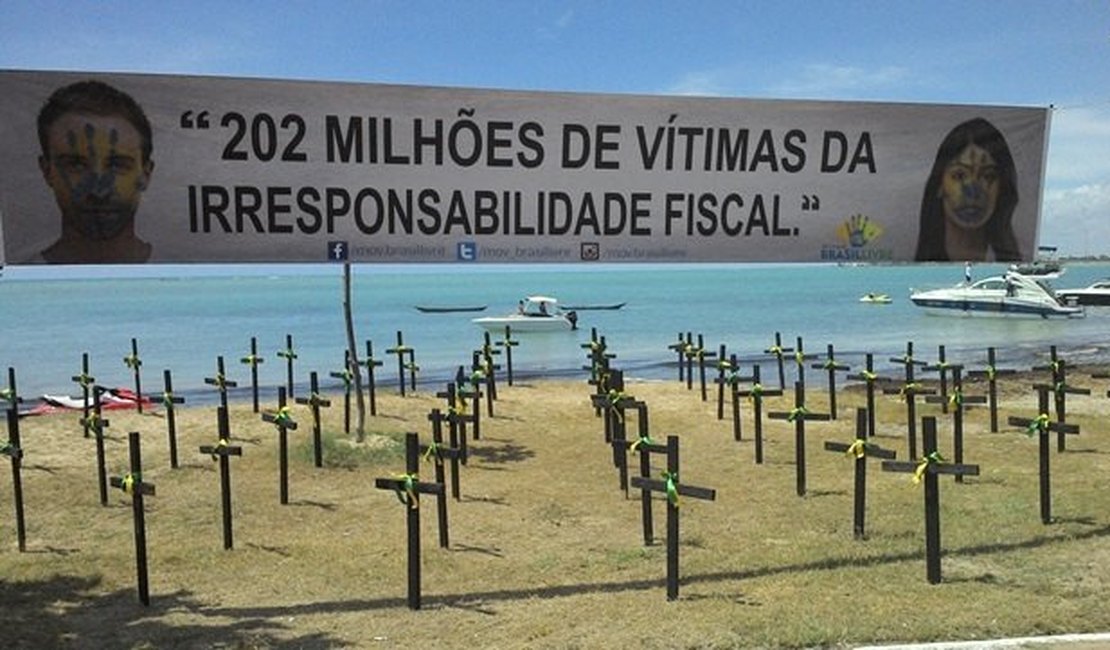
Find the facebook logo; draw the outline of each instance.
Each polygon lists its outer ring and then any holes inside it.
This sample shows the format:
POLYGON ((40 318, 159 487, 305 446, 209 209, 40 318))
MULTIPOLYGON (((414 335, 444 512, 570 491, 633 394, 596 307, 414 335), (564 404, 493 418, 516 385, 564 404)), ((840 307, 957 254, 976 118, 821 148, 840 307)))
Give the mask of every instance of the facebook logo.
POLYGON ((327 256, 330 261, 346 261, 348 258, 348 243, 345 241, 331 241, 327 243, 327 256))
POLYGON ((459 242, 457 245, 457 259, 460 261, 475 261, 478 257, 478 251, 477 244, 473 242, 459 242))

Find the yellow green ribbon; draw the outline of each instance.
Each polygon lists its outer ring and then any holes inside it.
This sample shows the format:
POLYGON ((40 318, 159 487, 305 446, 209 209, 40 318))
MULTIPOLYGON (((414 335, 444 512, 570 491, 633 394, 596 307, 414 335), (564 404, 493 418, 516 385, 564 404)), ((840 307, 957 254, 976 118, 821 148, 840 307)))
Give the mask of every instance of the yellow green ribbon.
POLYGON ((10 388, 0 389, 0 400, 11 402, 14 402, 14 391, 10 388))
POLYGON ((871 371, 863 370, 860 375, 869 383, 874 382, 878 377, 877 373, 871 371))
POLYGON ((856 438, 854 441, 845 452, 846 457, 853 455, 857 458, 864 458, 866 454, 867 443, 864 439, 856 438))
POLYGON ((899 392, 900 397, 904 400, 908 399, 908 395, 920 388, 920 384, 915 382, 909 382, 902 387, 899 392))
POLYGON ((718 360, 717 365, 717 369, 720 371, 729 371, 734 369, 730 361, 721 359, 723 360, 718 360))
POLYGON ((5 441, 2 443, 0 443, 0 455, 12 455, 14 448, 10 441, 5 441))
POLYGON ((162 402, 163 406, 167 409, 172 409, 174 405, 172 392, 168 391, 164 391, 162 395, 162 402))
POLYGON ((289 406, 283 406, 276 411, 273 417, 273 422, 276 427, 288 427, 293 421, 290 408, 289 406))
POLYGON ((298 358, 298 356, 292 348, 287 349, 279 351, 276 353, 278 357, 284 358, 290 360, 298 358))
POLYGON ((678 477, 677 473, 672 473, 668 471, 663 471, 662 477, 665 483, 665 487, 667 498, 669 503, 677 509, 679 506, 678 481, 678 477))
POLYGON ((826 370, 836 370, 836 363, 834 359, 827 359, 822 367, 826 370))
POLYGON ((213 461, 218 461, 220 456, 219 450, 226 448, 229 444, 227 438, 220 438, 211 456, 213 461))
POLYGON ((624 420, 623 410, 618 407, 619 402, 627 396, 624 393, 615 389, 610 389, 607 394, 608 398, 609 409, 615 412, 622 423, 624 420))
POLYGON ((958 408, 962 407, 964 401, 964 397, 962 391, 956 390, 950 395, 949 399, 949 403, 954 406, 958 408))
POLYGON ((794 355, 795 361, 797 365, 803 365, 805 357, 802 351, 796 351, 794 355))
POLYGON ((1037 418, 1033 419, 1027 427, 1026 432, 1027 435, 1032 436, 1036 434, 1042 434, 1048 430, 1049 420, 1049 415, 1046 413, 1041 413, 1037 418))
POLYGON ((353 380, 353 372, 349 368, 344 370, 340 372, 340 377, 344 383, 345 390, 349 390, 352 384, 353 380))
POLYGON ((778 345, 773 345, 766 351, 769 353, 777 357, 781 357, 783 353, 783 348, 778 345))
POLYGON ((749 400, 754 403, 762 399, 763 391, 763 386, 759 383, 754 383, 752 386, 748 396, 749 400))
POLYGON ((414 510, 419 508, 419 501, 415 488, 415 484, 418 479, 418 474, 405 474, 395 477, 402 483, 401 487, 395 489, 396 496, 401 503, 407 505, 414 510))
POLYGON ((221 373, 217 373, 214 379, 216 388, 221 391, 225 390, 226 379, 225 375, 221 373))
POLYGON ((81 421, 82 425, 88 428, 99 432, 101 429, 101 417, 94 412, 89 414, 86 418, 82 418, 81 421))
POLYGON ((994 366, 988 365, 985 370, 987 377, 989 381, 994 381, 996 376, 997 372, 996 368, 994 366))
POLYGON ((247 364, 253 367, 257 365, 260 361, 260 356, 251 354, 240 358, 240 363, 247 364))
POLYGON ((803 406, 801 407, 796 407, 789 412, 787 419, 788 422, 795 422, 799 416, 803 418, 809 411, 803 406))
POLYGON ((133 494, 135 484, 139 482, 139 477, 130 473, 121 477, 121 490, 128 494, 133 494))
POLYGON ((92 384, 93 378, 86 373, 82 373, 75 378, 79 384, 82 388, 88 388, 92 384))
POLYGON ((423 457, 423 461, 428 462, 434 459, 438 463, 440 459, 439 454, 439 446, 434 440, 428 445, 423 457))
POLYGON ((629 452, 634 452, 638 449, 641 444, 646 444, 650 445, 655 443, 649 436, 645 435, 646 436, 640 436, 629 448, 629 452))
POLYGON ((920 483, 927 470, 930 465, 944 462, 943 457, 936 451, 926 455, 920 460, 918 465, 913 474, 913 482, 915 485, 920 483))
POLYGON ((123 358, 123 361, 127 367, 133 370, 137 370, 142 364, 141 359, 136 355, 132 354, 123 358))

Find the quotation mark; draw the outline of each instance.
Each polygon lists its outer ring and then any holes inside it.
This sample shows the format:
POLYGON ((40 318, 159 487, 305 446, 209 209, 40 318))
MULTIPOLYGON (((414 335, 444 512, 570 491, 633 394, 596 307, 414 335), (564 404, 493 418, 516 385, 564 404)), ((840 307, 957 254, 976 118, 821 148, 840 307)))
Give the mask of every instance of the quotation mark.
POLYGON ((820 209, 820 198, 816 195, 803 195, 802 200, 802 211, 816 211, 820 209))
POLYGON ((198 113, 194 116, 193 110, 187 110, 180 116, 180 127, 184 129, 207 129, 210 127, 209 118, 209 112, 205 110, 198 113))

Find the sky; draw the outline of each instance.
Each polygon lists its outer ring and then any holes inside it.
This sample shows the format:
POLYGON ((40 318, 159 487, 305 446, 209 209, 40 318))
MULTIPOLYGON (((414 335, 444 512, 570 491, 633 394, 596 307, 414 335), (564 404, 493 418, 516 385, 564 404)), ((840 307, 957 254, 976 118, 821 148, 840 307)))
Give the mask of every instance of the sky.
POLYGON ((1110 254, 1110 0, 759 1, 561 0, 541 2, 477 0, 227 1, 0 0, 0 69, 163 73, 524 90, 710 96, 739 98, 913 102, 1052 107, 1040 244, 1056 246, 1062 256, 1110 254))

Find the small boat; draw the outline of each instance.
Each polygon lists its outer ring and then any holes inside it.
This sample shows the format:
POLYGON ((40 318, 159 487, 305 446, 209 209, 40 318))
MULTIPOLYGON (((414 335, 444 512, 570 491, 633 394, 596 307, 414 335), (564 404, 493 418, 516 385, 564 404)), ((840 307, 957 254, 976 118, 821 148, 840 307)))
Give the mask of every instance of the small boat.
POLYGON ((569 305, 562 309, 573 311, 604 310, 618 310, 625 306, 627 302, 619 302, 621 303, 603 304, 569 305))
POLYGON ((1052 280, 1057 279, 1065 273, 1065 269, 1055 257, 1057 248, 1049 246, 1040 246, 1038 250, 1038 257, 1031 262, 1010 264, 1008 271, 1042 280, 1052 280))
POLYGON ((577 328, 577 315, 574 310, 561 310, 556 299, 548 296, 534 295, 526 297, 519 302, 517 311, 503 316, 490 316, 473 319, 472 322, 487 330, 501 332, 507 325, 512 332, 528 332, 569 331, 577 328))
POLYGON ((891 297, 887 294, 877 293, 866 293, 859 300, 859 302, 873 304, 890 304, 892 301, 891 297))
POLYGON ((1081 317, 1086 314, 1081 307, 1065 304, 1044 285, 1034 279, 1019 273, 1008 272, 1001 276, 991 276, 970 284, 962 283, 950 288, 911 292, 910 300, 916 305, 924 308, 931 313, 980 316, 1072 317, 1081 317))
POLYGON ((1065 303, 1071 305, 1083 305, 1110 306, 1110 278, 1099 280, 1084 288, 1060 289, 1056 291, 1056 296, 1065 303))
POLYGON ((418 305, 414 308, 423 313, 445 313, 468 312, 480 312, 486 310, 486 305, 468 306, 424 306, 418 305))

